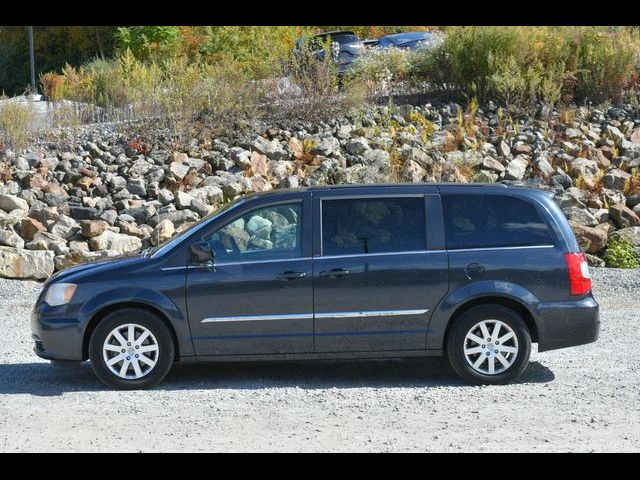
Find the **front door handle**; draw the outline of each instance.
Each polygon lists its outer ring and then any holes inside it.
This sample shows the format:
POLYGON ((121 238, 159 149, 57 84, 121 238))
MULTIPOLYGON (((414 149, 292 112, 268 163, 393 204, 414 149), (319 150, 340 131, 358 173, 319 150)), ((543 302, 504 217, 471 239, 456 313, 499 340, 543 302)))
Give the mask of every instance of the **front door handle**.
POLYGON ((291 280, 298 279, 306 277, 306 272, 301 272, 287 271, 276 275, 277 278, 283 280, 291 280))
POLYGON ((346 276, 350 274, 350 270, 339 268, 335 269, 324 271, 319 272, 319 276, 323 277, 336 278, 346 276))

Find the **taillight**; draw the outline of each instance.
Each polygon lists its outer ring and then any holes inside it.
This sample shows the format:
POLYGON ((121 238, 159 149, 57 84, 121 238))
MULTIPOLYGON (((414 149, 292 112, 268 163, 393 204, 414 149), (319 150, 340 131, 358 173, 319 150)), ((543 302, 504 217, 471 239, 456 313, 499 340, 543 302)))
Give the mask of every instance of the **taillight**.
POLYGON ((591 291, 592 285, 587 261, 583 253, 570 253, 565 255, 567 265, 569 274, 570 286, 570 291, 571 295, 583 295, 591 291))

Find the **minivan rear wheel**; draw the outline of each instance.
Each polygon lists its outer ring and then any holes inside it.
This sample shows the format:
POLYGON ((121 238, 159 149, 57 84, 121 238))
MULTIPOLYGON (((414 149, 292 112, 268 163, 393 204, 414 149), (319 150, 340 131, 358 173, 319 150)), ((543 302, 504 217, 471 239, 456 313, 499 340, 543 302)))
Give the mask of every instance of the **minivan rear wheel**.
POLYGON ((447 341, 447 355, 454 370, 466 381, 473 384, 505 384, 519 377, 528 365, 531 349, 531 336, 526 324, 519 314, 508 308, 501 305, 488 304, 473 307, 461 314, 453 325, 447 341))
POLYGON ((174 346, 171 334, 164 322, 151 312, 133 308, 125 308, 111 313, 103 318, 91 335, 89 346, 89 355, 92 367, 97 377, 106 385, 119 390, 145 389, 156 385, 168 374, 174 359, 174 346))

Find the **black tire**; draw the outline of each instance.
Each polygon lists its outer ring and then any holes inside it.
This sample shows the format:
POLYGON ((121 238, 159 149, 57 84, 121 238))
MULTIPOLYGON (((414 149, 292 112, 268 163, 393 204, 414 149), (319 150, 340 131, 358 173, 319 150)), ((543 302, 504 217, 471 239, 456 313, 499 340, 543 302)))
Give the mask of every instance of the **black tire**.
POLYGON ((107 386, 120 390, 128 390, 145 389, 153 387, 162 381, 172 367, 175 355, 173 338, 166 324, 154 314, 145 310, 133 308, 125 308, 112 312, 103 318, 92 333, 89 345, 89 356, 94 373, 107 386), (122 378, 112 372, 107 365, 103 356, 103 345, 109 334, 117 327, 130 323, 137 324, 149 330, 157 340, 158 351, 155 365, 143 377, 136 379, 130 379, 122 378))
POLYGON ((519 377, 526 368, 528 364, 531 351, 531 336, 526 324, 519 314, 504 306, 493 304, 487 304, 472 307, 457 318, 448 336, 446 346, 447 354, 450 364, 459 376, 469 383, 479 385, 487 384, 494 385, 508 383, 519 377), (503 371, 495 374, 485 374, 476 370, 468 362, 464 352, 466 334, 482 320, 498 320, 506 324, 513 330, 518 342, 518 350, 512 364, 503 371))

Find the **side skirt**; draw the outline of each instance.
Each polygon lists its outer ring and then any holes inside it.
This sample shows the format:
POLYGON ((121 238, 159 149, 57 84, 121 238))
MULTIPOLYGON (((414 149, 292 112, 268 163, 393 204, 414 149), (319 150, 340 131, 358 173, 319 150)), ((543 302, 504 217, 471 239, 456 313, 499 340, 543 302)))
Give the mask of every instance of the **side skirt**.
POLYGON ((353 352, 336 352, 281 354, 258 354, 236 355, 214 355, 183 357, 180 358, 180 363, 195 362, 230 362, 253 361, 320 360, 335 360, 396 358, 430 357, 443 356, 443 350, 439 349, 432 349, 430 350, 383 351, 353 352))

